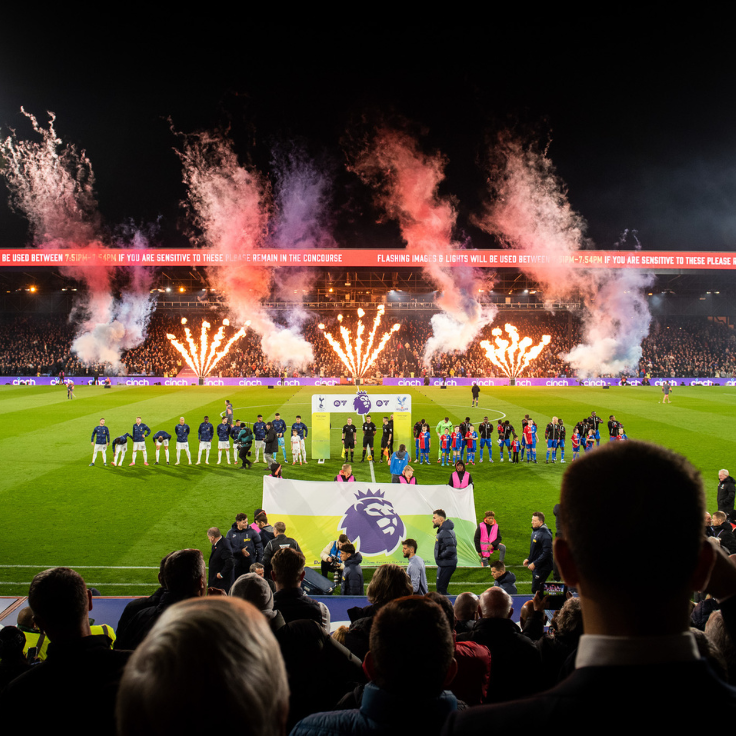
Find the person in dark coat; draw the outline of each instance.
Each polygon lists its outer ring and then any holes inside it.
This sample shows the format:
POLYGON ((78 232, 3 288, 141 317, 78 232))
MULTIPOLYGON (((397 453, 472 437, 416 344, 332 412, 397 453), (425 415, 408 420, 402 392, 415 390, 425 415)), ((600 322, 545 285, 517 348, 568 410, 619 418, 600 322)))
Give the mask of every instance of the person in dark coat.
POLYGON ((734 536, 732 527, 727 518, 726 514, 722 511, 717 511, 712 515, 713 525, 713 536, 718 539, 723 549, 727 551, 727 554, 736 554, 736 536, 734 536))
POLYGON ((248 573, 251 565, 262 560, 263 556, 263 547, 260 533, 255 531, 249 523, 247 514, 241 512, 236 515, 236 519, 227 535, 234 557, 234 568, 233 579, 235 580, 242 575, 248 573))
POLYGON ((238 451, 238 455, 242 461, 241 469, 246 469, 252 467, 252 462, 248 460, 248 455, 250 454, 253 441, 253 434, 250 428, 242 426, 237 436, 237 442, 239 447, 238 451))
POLYGON ((276 589, 274 596, 274 608, 280 611, 286 623, 307 618, 323 626, 322 610, 317 602, 307 596, 301 586, 305 573, 305 558, 301 551, 286 547, 278 550, 274 555, 272 562, 272 576, 276 589))
POLYGON ((457 542, 454 530, 454 523, 446 517, 445 510, 438 509, 433 512, 433 524, 437 531, 434 552, 435 562, 438 566, 437 573, 437 592, 448 596, 448 586, 451 578, 457 566, 457 542))
POLYGON ((208 587, 213 588, 218 588, 227 592, 230 588, 233 582, 234 559, 232 549, 228 540, 221 535, 219 528, 213 527, 208 530, 207 535, 212 547, 209 562, 208 587))
POLYGON ((265 461, 268 466, 272 466, 274 463, 274 456, 278 456, 278 436, 276 431, 275 431, 271 422, 266 422, 266 428, 264 458, 265 461))
POLYGON ((553 562, 552 545, 552 533, 545 524, 545 515, 541 512, 535 512, 532 516, 532 534, 530 544, 530 552, 528 558, 523 561, 523 565, 533 573, 532 594, 540 590, 552 571, 553 562))
POLYGON ((13 680, 23 674, 30 669, 30 665, 26 660, 23 652, 26 641, 25 634, 16 626, 6 626, 0 630, 0 692, 13 680))
MULTIPOLYGON (((274 536, 264 547, 263 563, 266 577, 271 577, 272 567, 272 559, 279 549, 290 548, 302 553, 297 541, 285 535, 286 525, 282 522, 277 522, 273 527, 274 532, 274 536)), ((262 532, 262 540, 263 538, 263 530, 262 532)), ((257 516, 260 518, 261 514, 257 516)))
POLYGON ((491 563, 491 573, 494 579, 494 586, 501 588, 510 595, 516 595, 518 592, 516 586, 516 577, 514 573, 506 570, 504 563, 499 560, 491 563))
POLYGON ((718 475, 719 479, 719 483, 717 491, 717 498, 718 510, 726 513, 727 515, 734 511, 734 503, 736 496, 736 482, 727 469, 721 469, 718 475))
POLYGON ((364 580, 362 568, 359 566, 362 561, 362 556, 360 552, 356 552, 353 544, 349 543, 343 544, 339 554, 344 564, 344 568, 341 595, 363 596, 364 592, 364 580))
POLYGON ((161 561, 158 575, 159 587, 151 596, 138 598, 131 601, 127 604, 121 616, 116 629, 117 638, 124 634, 126 628, 137 614, 145 608, 155 608, 160 602, 165 591, 164 574, 165 565, 166 561, 170 555, 166 555, 161 561))

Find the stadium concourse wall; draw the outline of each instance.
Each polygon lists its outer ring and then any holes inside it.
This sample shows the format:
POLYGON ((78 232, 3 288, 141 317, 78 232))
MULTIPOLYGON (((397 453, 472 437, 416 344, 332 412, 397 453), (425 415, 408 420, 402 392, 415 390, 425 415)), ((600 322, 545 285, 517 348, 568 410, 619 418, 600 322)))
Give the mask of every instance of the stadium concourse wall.
MULTIPOLYGON (((216 378, 204 378, 204 386, 331 386, 351 386, 355 385, 339 378, 303 377, 283 379, 276 377, 236 377, 216 378)), ((515 385, 529 387, 619 386, 621 379, 612 377, 594 378, 519 378, 515 379, 515 385)), ((176 378, 149 376, 110 377, 112 385, 145 386, 171 386, 198 385, 198 378, 176 378)), ((672 386, 727 386, 736 387, 736 378, 694 377, 650 378, 650 386, 662 386, 666 384, 672 386)), ((469 387, 476 383, 481 387, 501 387, 510 385, 510 379, 505 377, 500 378, 430 377, 427 385, 437 387, 444 385, 450 387, 469 387)), ((0 385, 27 385, 46 386, 59 384, 59 378, 47 376, 0 377, 0 385)), ((393 378, 387 377, 382 379, 382 386, 409 387, 420 387, 425 385, 425 378, 393 378)), ((75 385, 93 385, 94 379, 88 376, 81 377, 70 376, 65 380, 72 380, 75 385)), ((641 386, 641 380, 634 378, 626 380, 629 386, 641 386)), ((374 388, 372 384, 364 388, 374 388)), ((100 386, 104 378, 100 377, 100 386)))

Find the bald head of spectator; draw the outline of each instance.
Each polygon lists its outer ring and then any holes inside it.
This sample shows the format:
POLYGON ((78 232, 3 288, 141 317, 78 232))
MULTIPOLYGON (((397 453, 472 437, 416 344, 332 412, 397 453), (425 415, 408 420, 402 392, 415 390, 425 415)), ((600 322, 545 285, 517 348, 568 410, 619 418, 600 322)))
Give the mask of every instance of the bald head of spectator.
POLYGON ((479 602, 478 596, 470 592, 463 592, 456 597, 454 608, 455 620, 462 621, 471 620, 477 618, 479 602))
POLYGON ((493 619, 505 619, 510 618, 513 612, 513 602, 511 596, 499 587, 492 587, 483 592, 480 597, 479 609, 482 618, 493 619))
POLYGON ((231 724, 247 724, 247 733, 275 736, 284 734, 288 708, 289 691, 285 669, 278 645, 264 617, 250 604, 238 598, 216 597, 183 601, 167 609, 128 662, 119 688, 117 702, 118 733, 124 736, 158 736, 162 733, 201 733, 212 728, 216 720, 231 724))

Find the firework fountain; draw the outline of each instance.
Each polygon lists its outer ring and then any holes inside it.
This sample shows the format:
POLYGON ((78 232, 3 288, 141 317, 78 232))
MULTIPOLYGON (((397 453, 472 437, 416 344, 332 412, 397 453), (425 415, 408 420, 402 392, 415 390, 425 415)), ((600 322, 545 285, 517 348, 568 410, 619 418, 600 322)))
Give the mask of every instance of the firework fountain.
POLYGON ((199 377, 207 377, 223 357, 227 355, 232 345, 239 339, 245 335, 249 321, 230 338, 222 349, 218 350, 224 339, 225 328, 230 325, 229 319, 224 319, 211 344, 209 340, 209 331, 211 324, 205 320, 202 321, 199 346, 195 344, 190 328, 186 326, 187 318, 182 318, 181 322, 184 326, 186 340, 189 349, 172 334, 166 334, 169 340, 182 356, 187 364, 195 373, 199 377))
MULTIPOLYGON (((348 370, 355 379, 363 378, 367 370, 371 367, 394 333, 400 329, 400 324, 394 324, 389 331, 383 334, 380 338, 377 347, 373 347, 377 331, 386 308, 381 304, 373 321, 373 327, 368 337, 367 344, 363 350, 365 327, 361 321, 365 314, 364 309, 358 309, 358 322, 354 344, 350 330, 343 323, 343 315, 337 315, 344 347, 328 331, 323 334, 348 370)), ((325 331, 325 324, 318 324, 319 329, 325 331)))
POLYGON ((551 335, 543 335, 542 342, 528 350, 534 341, 529 337, 519 338, 518 328, 510 324, 505 324, 505 331, 511 340, 503 339, 501 328, 493 328, 492 333, 495 338, 495 347, 490 341, 484 340, 480 344, 484 349, 489 360, 510 378, 519 377, 524 369, 528 366, 530 362, 538 357, 541 352, 551 341, 551 335))

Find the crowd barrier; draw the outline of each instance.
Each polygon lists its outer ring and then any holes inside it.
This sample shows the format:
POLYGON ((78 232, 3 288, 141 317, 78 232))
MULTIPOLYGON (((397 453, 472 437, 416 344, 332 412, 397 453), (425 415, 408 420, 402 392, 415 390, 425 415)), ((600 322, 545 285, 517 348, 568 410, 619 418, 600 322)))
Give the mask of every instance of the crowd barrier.
MULTIPOLYGON (((428 386, 433 387, 470 387, 475 383, 482 387, 506 387, 513 379, 517 387, 568 387, 583 386, 592 387, 617 386, 621 383, 619 378, 519 378, 515 379, 504 378, 430 377, 428 386)), ((236 377, 218 378, 204 378, 203 385, 210 386, 262 387, 266 386, 319 387, 352 386, 344 379, 329 377, 303 377, 286 379, 267 377, 236 377)), ((175 386, 198 385, 198 378, 176 378, 152 376, 131 376, 127 377, 111 377, 112 386, 175 386)), ((662 386, 666 384, 673 386, 736 386, 736 378, 694 377, 650 378, 650 386, 662 386)), ((20 385, 51 386, 59 384, 59 378, 46 376, 9 376, 0 378, 0 385, 20 385)), ((387 377, 382 379, 382 386, 405 387, 424 387, 425 378, 393 378, 387 377)), ((69 376, 76 386, 94 384, 94 379, 88 376, 69 376)), ((633 387, 642 385, 641 379, 633 378, 626 383, 633 387)))

